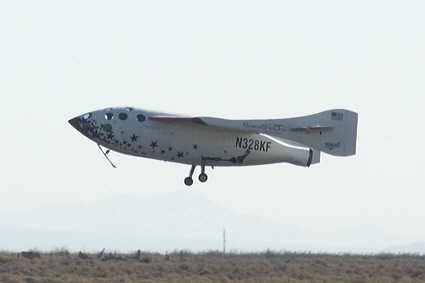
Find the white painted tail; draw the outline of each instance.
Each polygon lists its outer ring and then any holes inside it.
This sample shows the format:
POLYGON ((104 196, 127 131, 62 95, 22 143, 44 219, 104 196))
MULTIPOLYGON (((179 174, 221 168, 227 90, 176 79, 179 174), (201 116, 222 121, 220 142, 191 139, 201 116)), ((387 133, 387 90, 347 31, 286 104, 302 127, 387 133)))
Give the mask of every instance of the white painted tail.
POLYGON ((272 126, 266 129, 263 133, 273 136, 279 137, 296 142, 326 153, 337 156, 346 156, 355 155, 356 151, 357 126, 358 118, 358 114, 349 110, 341 109, 334 109, 307 116, 286 119, 268 120, 260 121, 267 124, 272 126))

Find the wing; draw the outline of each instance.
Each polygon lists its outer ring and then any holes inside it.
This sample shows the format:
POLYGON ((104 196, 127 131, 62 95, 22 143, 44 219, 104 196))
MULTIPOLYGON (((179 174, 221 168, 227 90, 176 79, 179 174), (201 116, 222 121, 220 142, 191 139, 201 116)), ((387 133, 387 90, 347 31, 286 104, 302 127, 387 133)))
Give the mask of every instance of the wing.
POLYGON ((232 120, 210 117, 193 117, 171 116, 152 116, 147 119, 153 121, 168 124, 191 126, 197 126, 199 125, 208 127, 215 130, 240 132, 260 134, 264 134, 277 137, 281 137, 282 135, 278 133, 273 133, 273 131, 290 131, 296 133, 301 133, 322 132, 331 131, 334 127, 317 125, 311 126, 295 126, 282 122, 288 119, 270 120, 232 120))
POLYGON ((241 129, 237 123, 233 120, 228 120, 219 118, 207 117, 192 117, 170 116, 152 116, 147 119, 157 122, 171 125, 189 127, 206 127, 212 131, 221 131, 242 132, 247 133, 245 132, 250 132, 245 129, 241 129))
POLYGON ((149 117, 149 120, 163 123, 172 124, 192 124, 190 123, 202 125, 207 125, 201 118, 197 117, 182 117, 164 116, 151 116, 153 117, 149 117))
POLYGON ((259 134, 269 134, 272 136, 281 136, 270 134, 270 129, 287 129, 293 132, 302 132, 306 133, 331 131, 334 127, 317 125, 311 126, 294 127, 286 128, 288 126, 276 124, 276 120, 231 120, 209 117, 191 117, 169 116, 151 116, 149 120, 167 124, 184 125, 188 126, 193 125, 201 125, 223 130, 254 133, 259 134))

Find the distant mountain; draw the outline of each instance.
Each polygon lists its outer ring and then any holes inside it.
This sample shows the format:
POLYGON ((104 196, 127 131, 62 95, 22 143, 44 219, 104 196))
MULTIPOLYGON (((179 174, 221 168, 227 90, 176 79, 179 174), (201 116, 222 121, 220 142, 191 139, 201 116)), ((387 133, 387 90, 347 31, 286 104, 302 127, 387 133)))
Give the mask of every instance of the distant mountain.
POLYGON ((121 234, 119 233, 97 233, 40 229, 18 227, 6 225, 1 225, 0 228, 0 250, 19 252, 32 249, 43 251, 51 251, 58 250, 63 248, 72 252, 82 251, 91 252, 99 252, 105 247, 107 251, 128 252, 133 252, 139 249, 146 251, 165 253, 177 250, 189 250, 193 251, 214 250, 220 249, 220 243, 209 240, 171 238, 154 236, 121 234), (207 249, 204 247, 212 247, 207 249))
POLYGON ((0 249, 25 249, 34 248, 51 250, 52 248, 64 246, 71 250, 80 250, 85 248, 89 251, 101 249, 105 247, 112 250, 127 251, 138 249, 161 252, 184 249, 193 251, 212 250, 221 250, 223 246, 223 229, 226 228, 226 250, 250 251, 281 250, 323 252, 339 252, 370 253, 383 251, 386 247, 408 243, 407 239, 388 234, 374 227, 351 230, 343 230, 325 234, 307 231, 296 226, 272 222, 259 217, 248 215, 239 215, 212 202, 203 196, 186 192, 177 192, 171 194, 146 198, 124 195, 106 198, 98 201, 66 205, 54 205, 38 208, 22 215, 0 214, 0 249))
POLYGON ((417 243, 414 243, 406 245, 402 245, 389 247, 383 250, 383 252, 390 253, 400 253, 417 254, 421 254, 421 255, 425 254, 425 242, 421 242, 417 243))

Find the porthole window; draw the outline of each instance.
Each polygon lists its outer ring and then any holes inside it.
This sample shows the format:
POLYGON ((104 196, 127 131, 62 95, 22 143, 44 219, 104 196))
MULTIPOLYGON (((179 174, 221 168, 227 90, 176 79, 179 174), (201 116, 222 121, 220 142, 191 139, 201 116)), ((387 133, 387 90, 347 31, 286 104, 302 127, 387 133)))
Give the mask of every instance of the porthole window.
POLYGON ((124 113, 120 113, 118 117, 119 117, 120 120, 125 120, 129 117, 128 116, 127 114, 123 112, 124 113))
POLYGON ((138 113, 137 118, 139 122, 144 122, 146 118, 143 114, 139 114, 138 113))
POLYGON ((105 132, 111 132, 112 130, 112 125, 110 124, 103 124, 102 127, 105 132))
POLYGON ((112 114, 114 113, 106 113, 104 117, 105 117, 106 120, 112 120, 114 115, 112 114))
POLYGON ((83 119, 87 120, 88 119, 93 115, 90 113, 88 113, 83 115, 83 119))

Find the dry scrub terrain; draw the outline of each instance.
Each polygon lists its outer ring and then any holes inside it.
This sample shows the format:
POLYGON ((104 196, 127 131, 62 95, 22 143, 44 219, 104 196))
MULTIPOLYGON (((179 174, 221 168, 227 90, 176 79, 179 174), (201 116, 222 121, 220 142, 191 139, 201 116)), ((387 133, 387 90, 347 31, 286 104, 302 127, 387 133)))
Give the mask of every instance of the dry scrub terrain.
POLYGON ((268 251, 264 253, 252 254, 246 254, 210 252, 201 253, 175 252, 166 255, 153 253, 125 254, 110 254, 104 255, 100 258, 95 254, 70 254, 62 249, 56 252, 41 254, 41 258, 28 259, 18 255, 5 252, 0 253, 0 282, 52 283, 71 282, 199 282, 374 282, 425 282, 425 256, 411 255, 393 255, 389 254, 373 255, 356 255, 346 254, 342 255, 278 252, 268 251), (90 258, 83 259, 86 256, 90 258))

